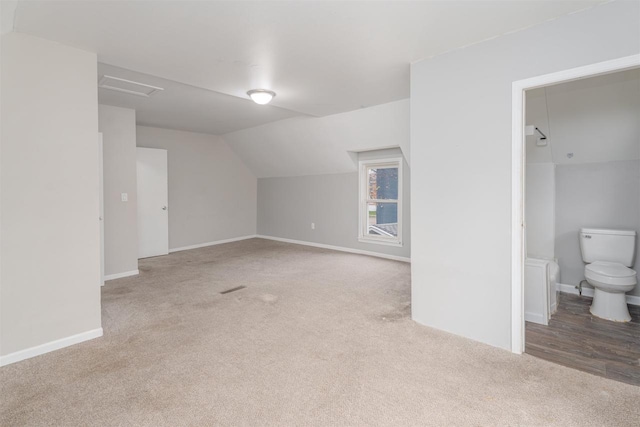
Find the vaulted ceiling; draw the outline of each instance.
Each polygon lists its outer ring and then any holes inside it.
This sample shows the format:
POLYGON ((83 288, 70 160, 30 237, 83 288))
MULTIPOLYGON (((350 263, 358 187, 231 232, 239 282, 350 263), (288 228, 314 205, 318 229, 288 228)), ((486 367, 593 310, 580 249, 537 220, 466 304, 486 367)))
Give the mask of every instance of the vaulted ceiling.
POLYGON ((357 170, 356 152, 395 147, 401 148, 406 160, 410 163, 409 142, 409 100, 405 99, 368 108, 324 117, 296 117, 248 129, 241 130, 222 136, 258 178, 271 177, 296 176, 352 172, 357 170))
POLYGON ((3 2, 3 26, 97 53, 101 70, 162 84, 167 87, 162 95, 146 99, 133 99, 128 94, 100 94, 101 102, 136 108, 140 120, 147 124, 221 134, 295 116, 324 116, 400 100, 409 97, 409 69, 412 62, 529 26, 597 4, 602 0, 552 1, 493 1, 363 2, 301 1, 289 2, 241 1, 217 2, 195 1, 31 1, 3 2), (272 104, 265 107, 257 107, 247 100, 246 91, 254 88, 271 89, 278 93, 272 104))

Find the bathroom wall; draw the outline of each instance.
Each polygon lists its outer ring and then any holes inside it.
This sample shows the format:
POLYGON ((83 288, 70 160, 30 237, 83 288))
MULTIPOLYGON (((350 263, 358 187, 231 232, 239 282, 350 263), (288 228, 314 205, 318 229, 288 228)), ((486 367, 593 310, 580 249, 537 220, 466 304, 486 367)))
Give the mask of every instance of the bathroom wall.
MULTIPOLYGON (((551 259, 555 257, 555 166, 553 162, 551 145, 548 143, 544 146, 537 145, 539 136, 537 133, 526 137, 525 144, 526 162, 525 175, 525 209, 526 251, 527 257, 551 259)), ((546 135, 550 135, 546 90, 542 89, 526 91, 526 117, 525 124, 537 127, 546 135)))
MULTIPOLYGON (((584 267, 579 246, 578 234, 581 227, 593 227, 635 230, 640 233, 640 160, 562 165, 556 165, 556 230, 555 251, 560 267, 560 283, 576 285, 584 278, 584 267)), ((635 267, 640 266, 640 251, 636 251, 635 267)), ((640 295, 640 287, 636 287, 629 295, 640 295)))
MULTIPOLYGON (((527 173, 526 180, 526 204, 527 250, 529 255, 547 253, 550 232, 554 241, 553 252, 560 265, 560 284, 577 285, 584 277, 584 267, 579 246, 578 233, 581 227, 619 228, 640 230, 640 69, 633 69, 528 91, 526 95, 526 124, 538 126, 548 137, 547 146, 536 146, 536 136, 528 136, 526 144, 527 173), (544 173, 555 164, 555 184, 549 187, 549 176, 544 173), (555 233, 548 222, 550 207, 554 210, 555 233)), ((636 287, 630 294, 640 295, 640 288, 636 287)), ((637 254, 635 268, 640 267, 640 259, 637 254)))
POLYGON ((526 92, 526 124, 536 126, 548 136, 547 145, 543 147, 535 145, 536 136, 528 136, 526 150, 527 163, 540 163, 551 162, 558 164, 592 163, 640 159, 640 69, 629 70, 532 90, 526 92))
POLYGON ((527 163, 526 170, 525 213, 527 257, 550 259, 555 257, 555 165, 551 163, 527 163))

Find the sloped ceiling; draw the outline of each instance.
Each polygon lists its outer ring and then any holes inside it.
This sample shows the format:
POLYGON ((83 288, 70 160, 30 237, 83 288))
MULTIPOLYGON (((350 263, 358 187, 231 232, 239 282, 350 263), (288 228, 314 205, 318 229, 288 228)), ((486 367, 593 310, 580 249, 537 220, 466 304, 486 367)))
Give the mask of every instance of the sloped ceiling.
POLYGON ((300 115, 297 113, 273 106, 266 108, 247 99, 231 96, 149 75, 99 63, 98 68, 98 78, 107 75, 134 81, 165 89, 148 98, 100 88, 98 94, 100 104, 136 109, 136 120, 139 125, 213 134, 218 135, 300 115))
POLYGON ((17 0, 2 0, 0 3, 0 34, 5 34, 13 31, 14 27, 14 21, 15 13, 17 6, 17 0))
POLYGON ((508 1, 392 1, 370 2, 344 1, 227 1, 21 1, 17 3, 13 29, 97 53, 101 71, 167 88, 164 92, 147 99, 100 91, 100 102, 137 109, 139 122, 144 125, 221 134, 258 177, 289 176, 345 172, 356 170, 353 151, 400 146, 409 163, 409 71, 411 63, 606 2, 602 0, 550 1, 538 0, 508 1), (271 105, 258 107, 247 101, 246 90, 257 88, 273 89, 277 94, 271 105))
MULTIPOLYGON (((598 4, 604 0, 546 1, 542 0, 504 1, 383 1, 377 2, 341 1, 19 1, 15 16, 15 30, 95 52, 102 63, 245 99, 247 90, 261 88, 274 90, 278 94, 271 105, 306 115, 324 116, 403 99, 409 97, 409 71, 411 62, 533 25, 598 4)), ((224 108, 224 98, 218 100, 224 108)))
POLYGON ((409 100, 402 100, 360 110, 318 118, 314 117, 297 117, 223 135, 223 137, 257 177, 282 177, 351 172, 358 170, 352 153, 355 152, 394 147, 400 147, 409 163, 409 100))
POLYGON ((535 137, 527 137, 526 154, 528 163, 543 163, 568 164, 640 159, 640 68, 571 82, 528 91, 526 95, 526 124, 538 126, 548 137, 547 147, 536 147, 535 137))

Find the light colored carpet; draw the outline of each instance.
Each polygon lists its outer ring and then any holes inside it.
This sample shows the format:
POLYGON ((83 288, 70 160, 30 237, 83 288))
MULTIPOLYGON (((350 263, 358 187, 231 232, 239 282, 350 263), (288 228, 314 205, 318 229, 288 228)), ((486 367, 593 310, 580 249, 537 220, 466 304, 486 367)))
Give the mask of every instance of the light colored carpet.
POLYGON ((1 390, 0 425, 151 425, 478 425, 639 426, 640 414, 640 388, 552 364, 526 355, 520 356, 419 325, 410 320, 410 267, 405 263, 255 239, 140 261, 140 276, 108 282, 103 291, 103 317, 104 337, 0 369, 1 390), (238 286, 248 288, 224 295, 219 292, 238 286))

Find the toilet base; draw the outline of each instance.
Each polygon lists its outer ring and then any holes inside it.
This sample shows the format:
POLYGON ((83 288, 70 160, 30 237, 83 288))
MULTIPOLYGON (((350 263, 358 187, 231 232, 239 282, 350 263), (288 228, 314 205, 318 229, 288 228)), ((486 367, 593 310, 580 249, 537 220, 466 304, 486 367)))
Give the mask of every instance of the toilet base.
POLYGON ((631 319, 626 301, 625 293, 617 292, 616 293, 608 292, 595 288, 594 291, 594 295, 590 311, 594 316, 608 320, 622 322, 629 322, 631 319))

